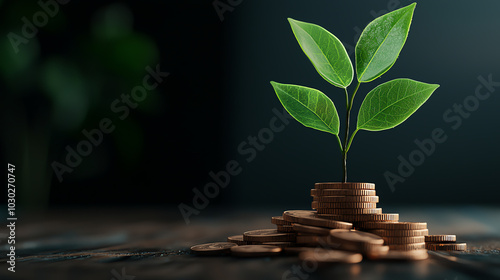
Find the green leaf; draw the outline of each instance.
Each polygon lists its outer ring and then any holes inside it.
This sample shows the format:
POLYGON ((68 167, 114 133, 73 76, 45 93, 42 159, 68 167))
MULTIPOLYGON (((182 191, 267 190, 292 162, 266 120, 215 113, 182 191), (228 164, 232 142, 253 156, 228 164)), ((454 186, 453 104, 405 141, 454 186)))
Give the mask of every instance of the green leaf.
POLYGON ((280 101, 286 110, 298 121, 305 126, 336 135, 338 135, 340 123, 337 111, 331 99, 318 90, 301 86, 276 83, 277 82, 271 82, 272 85, 280 101))
POLYGON ((413 15, 416 3, 407 6, 379 17, 369 23, 362 33, 356 45, 355 50, 357 78, 359 82, 369 82, 379 77, 390 69, 398 57, 400 52, 404 45, 407 38, 413 15))
POLYGON ((392 128, 402 123, 416 111, 431 95, 440 85, 434 84, 428 84, 408 79, 396 79, 380 85, 368 93, 361 106, 358 115, 357 129, 373 131, 379 131, 392 128))
POLYGON ((289 18, 290 25, 297 40, 302 49, 318 72, 324 79, 335 86, 342 88, 349 86, 353 79, 354 72, 352 64, 345 48, 339 39, 322 27, 317 25, 299 21, 289 18))

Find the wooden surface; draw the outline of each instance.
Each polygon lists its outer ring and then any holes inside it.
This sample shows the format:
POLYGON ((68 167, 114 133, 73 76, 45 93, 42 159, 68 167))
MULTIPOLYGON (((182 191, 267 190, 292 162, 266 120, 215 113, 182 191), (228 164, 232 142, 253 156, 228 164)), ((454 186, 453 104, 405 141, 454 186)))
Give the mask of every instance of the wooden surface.
POLYGON ((225 241, 227 236, 240 234, 244 231, 262 228, 273 228, 269 217, 281 214, 282 210, 218 212, 208 209, 192 219, 187 226, 177 210, 149 209, 66 210, 33 215, 19 215, 16 229, 17 249, 16 273, 8 272, 6 262, 6 230, 2 231, 2 255, 0 269, 0 279, 117 279, 139 280, 144 279, 325 279, 445 279, 453 280, 474 279, 500 279, 500 208, 474 207, 425 207, 417 208, 385 207, 383 212, 399 212, 401 221, 426 221, 431 234, 456 234, 459 240, 467 242, 470 250, 464 253, 433 255, 429 260, 416 262, 384 262, 366 261, 352 265, 335 265, 314 269, 309 274, 304 271, 294 274, 295 269, 303 264, 295 256, 268 258, 244 259, 229 257, 199 257, 191 254, 188 248, 192 245, 215 241, 225 241))

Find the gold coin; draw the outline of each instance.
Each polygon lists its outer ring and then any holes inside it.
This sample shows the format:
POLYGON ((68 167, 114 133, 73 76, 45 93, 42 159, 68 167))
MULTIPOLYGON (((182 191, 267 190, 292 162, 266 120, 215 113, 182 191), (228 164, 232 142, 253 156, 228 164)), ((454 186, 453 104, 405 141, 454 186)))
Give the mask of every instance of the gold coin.
POLYGON ((379 197, 377 196, 313 196, 313 201, 324 202, 359 202, 378 203, 379 201, 379 197))
POLYGON ((375 246, 372 246, 367 248, 363 253, 367 254, 365 255, 377 256, 381 256, 387 254, 389 251, 389 246, 384 246, 379 245, 375 246))
POLYGON ((315 185, 315 189, 358 189, 371 190, 375 190, 375 184, 369 183, 343 183, 336 182, 332 183, 316 183, 315 185))
POLYGON ((231 248, 238 245, 234 243, 228 242, 214 242, 216 243, 211 243, 196 245, 191 247, 190 249, 195 253, 201 255, 217 255, 222 254, 229 253, 231 248))
POLYGON ((244 241, 250 241, 267 242, 284 241, 282 242, 291 241, 295 241, 295 235, 294 233, 290 233, 278 232, 277 230, 273 229, 262 229, 260 230, 255 230, 244 232, 243 237, 244 241))
POLYGON ((310 235, 298 235, 296 241, 297 244, 301 244, 303 245, 305 244, 314 246, 316 245, 327 246, 328 242, 328 236, 310 235))
POLYGON ((299 258, 303 261, 311 261, 318 264, 341 263, 358 263, 362 261, 362 255, 358 253, 354 253, 336 250, 325 249, 319 248, 302 252, 299 254, 299 258))
POLYGON ((411 237, 382 237, 386 243, 387 244, 403 244, 420 243, 425 242, 425 237, 423 236, 413 236, 411 237))
POLYGON ((288 247, 295 246, 296 243, 294 242, 265 242, 261 244, 264 245, 269 245, 278 247, 283 249, 288 247))
POLYGON ((318 216, 324 218, 328 219, 332 219, 334 220, 333 216, 337 215, 341 215, 368 214, 382 214, 382 208, 375 208, 371 209, 361 208, 351 208, 333 209, 326 208, 322 209, 318 209, 318 216))
POLYGON ((399 214, 358 214, 354 215, 329 215, 329 218, 335 220, 352 222, 363 221, 398 221, 399 217, 399 214))
POLYGON ((367 226, 373 226, 372 229, 379 229, 400 230, 413 230, 426 229, 427 227, 427 223, 423 222, 378 222, 373 224, 369 224, 373 222, 369 222, 364 225, 367 226))
POLYGON ((291 255, 297 255, 302 252, 307 251, 313 250, 316 248, 310 247, 288 247, 284 248, 284 253, 291 255))
POLYGON ((333 208, 335 209, 340 208, 368 208, 372 209, 376 208, 376 203, 372 203, 352 202, 341 202, 337 203, 331 202, 321 202, 313 201, 312 204, 312 209, 316 209, 333 208))
POLYGON ((227 242, 236 243, 234 244, 241 245, 248 245, 248 242, 244 241, 243 239, 243 235, 237 235, 233 236, 227 237, 227 242))
POLYGON ((338 249, 358 252, 363 253, 371 250, 375 250, 375 247, 380 247, 384 242, 382 238, 376 235, 370 233, 352 230, 350 231, 345 231, 331 230, 328 242, 333 245, 336 245, 338 249))
POLYGON ((391 251, 392 250, 396 250, 405 251, 421 249, 425 249, 425 242, 420 242, 422 243, 401 244, 390 244, 388 245, 391 251))
POLYGON ((428 255, 427 250, 423 249, 418 249, 414 250, 406 251, 390 250, 384 254, 377 254, 367 253, 368 258, 376 260, 406 260, 411 261, 420 260, 424 260, 428 258, 428 255))
POLYGON ((298 223, 299 217, 316 217, 316 211, 312 210, 288 210, 283 213, 283 219, 291 223, 298 223))
POLYGON ((384 241, 381 237, 371 233, 353 230, 348 230, 350 231, 345 230, 341 231, 342 230, 330 230, 330 242, 339 244, 348 243, 382 245, 383 245, 384 241))
POLYGON ((429 250, 440 251, 463 251, 467 250, 467 244, 465 243, 426 243, 425 247, 429 250))
POLYGON ((373 196, 377 195, 375 190, 353 189, 311 189, 311 196, 373 196))
POLYGON ((420 236, 424 236, 428 235, 428 229, 416 230, 392 230, 377 229, 373 230, 369 230, 369 232, 373 233, 380 236, 385 237, 399 236, 403 237, 420 236))
POLYGON ((298 210, 288 210, 283 213, 284 219, 293 223, 298 223, 306 225, 322 227, 337 229, 336 228, 344 229, 348 229, 352 228, 352 224, 350 223, 330 220, 317 217, 316 211, 298 210))
MULTIPOLYGON (((337 249, 355 252, 361 253, 365 254, 370 251, 377 251, 381 247, 385 247, 384 246, 376 244, 371 244, 367 243, 359 244, 346 243, 340 244, 337 243, 337 249)), ((382 248, 379 250, 383 249, 384 248, 382 248)))
POLYGON ((331 229, 330 228, 326 228, 313 226, 304 225, 296 223, 294 224, 293 225, 293 229, 295 232, 302 233, 310 234, 325 235, 329 235, 331 229))
POLYGON ((425 242, 431 243, 435 242, 437 243, 456 242, 456 235, 429 235, 425 236, 425 242))
POLYGON ((280 232, 294 232, 294 230, 292 226, 290 225, 277 225, 277 231, 280 232))
POLYGON ((231 252, 233 256, 244 257, 257 257, 274 256, 279 254, 282 250, 280 247, 268 245, 245 245, 241 246, 232 247, 231 252))
POLYGON ((276 216, 271 218, 271 223, 277 225, 291 225, 291 222, 285 221, 282 216, 276 216))

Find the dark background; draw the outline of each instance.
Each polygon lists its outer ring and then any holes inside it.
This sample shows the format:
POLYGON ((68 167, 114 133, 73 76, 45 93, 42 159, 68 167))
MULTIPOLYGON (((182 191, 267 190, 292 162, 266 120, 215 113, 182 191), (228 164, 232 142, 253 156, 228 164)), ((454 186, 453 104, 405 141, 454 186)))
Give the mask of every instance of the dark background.
MULTIPOLYGON (((126 205, 166 205, 191 204, 194 187, 199 189, 212 180, 208 173, 221 171, 231 159, 239 162, 243 171, 211 201, 210 207, 223 206, 306 208, 310 206, 309 190, 315 182, 341 180, 341 160, 335 136, 306 128, 293 120, 250 162, 237 150, 240 144, 269 126, 274 109, 283 110, 268 81, 298 84, 319 89, 333 98, 343 122, 345 111, 344 93, 321 78, 298 46, 287 21, 287 17, 318 24, 335 34, 351 52, 362 29, 383 10, 391 10, 408 5, 412 1, 362 1, 335 3, 331 1, 269 1, 245 0, 224 13, 222 22, 211 1, 73 1, 60 7, 60 11, 15 55, 7 37, 9 31, 20 35, 24 16, 31 20, 34 13, 41 10, 36 1, 0 1, 0 99, 2 119, 1 153, 4 163, 16 164, 18 207, 37 210, 63 206, 126 205), (53 161, 64 163, 66 145, 74 148, 84 137, 81 130, 97 128, 100 120, 107 117, 117 126, 72 173, 64 173, 62 182, 58 181, 51 167, 53 161), (110 109, 111 102, 141 83, 148 65, 153 68, 157 65, 171 75, 122 122, 110 109)), ((358 132, 349 154, 349 181, 375 182, 383 205, 407 203, 430 204, 498 204, 497 162, 499 155, 499 100, 495 92, 454 131, 443 119, 443 113, 473 94, 479 84, 478 75, 500 81, 499 60, 500 3, 492 0, 478 3, 471 1, 420 1, 417 6, 408 39, 396 64, 379 79, 361 86, 354 107, 353 124, 361 101, 368 91, 383 82, 404 77, 441 85, 425 105, 403 124, 394 129, 381 132, 358 132), (413 140, 429 138, 434 128, 442 128, 449 138, 403 182, 397 184, 392 192, 383 176, 386 170, 397 174, 399 154, 406 158, 416 147, 413 140)))

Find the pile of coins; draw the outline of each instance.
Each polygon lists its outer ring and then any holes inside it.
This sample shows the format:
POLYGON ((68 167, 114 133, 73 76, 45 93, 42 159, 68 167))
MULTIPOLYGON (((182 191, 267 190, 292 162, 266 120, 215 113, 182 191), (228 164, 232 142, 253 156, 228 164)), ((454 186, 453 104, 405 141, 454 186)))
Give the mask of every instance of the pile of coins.
POLYGON ((456 242, 456 235, 429 235, 425 237, 425 248, 429 250, 440 251, 463 251, 467 249, 467 244, 463 242, 456 242))
POLYGON ((193 252, 201 254, 220 254, 229 253, 235 256, 242 257, 275 256, 281 253, 296 254, 303 260, 313 260, 319 263, 358 263, 365 257, 372 259, 403 260, 422 260, 428 258, 427 250, 451 250, 460 251, 466 250, 466 243, 456 243, 456 235, 429 235, 426 222, 400 222, 398 213, 382 213, 382 209, 375 205, 380 201, 375 192, 375 185, 368 183, 317 183, 311 191, 313 210, 292 210, 284 211, 282 216, 271 217, 271 223, 275 225, 277 229, 264 229, 247 231, 240 235, 227 237, 227 242, 221 242, 198 245, 191 248, 193 252))

